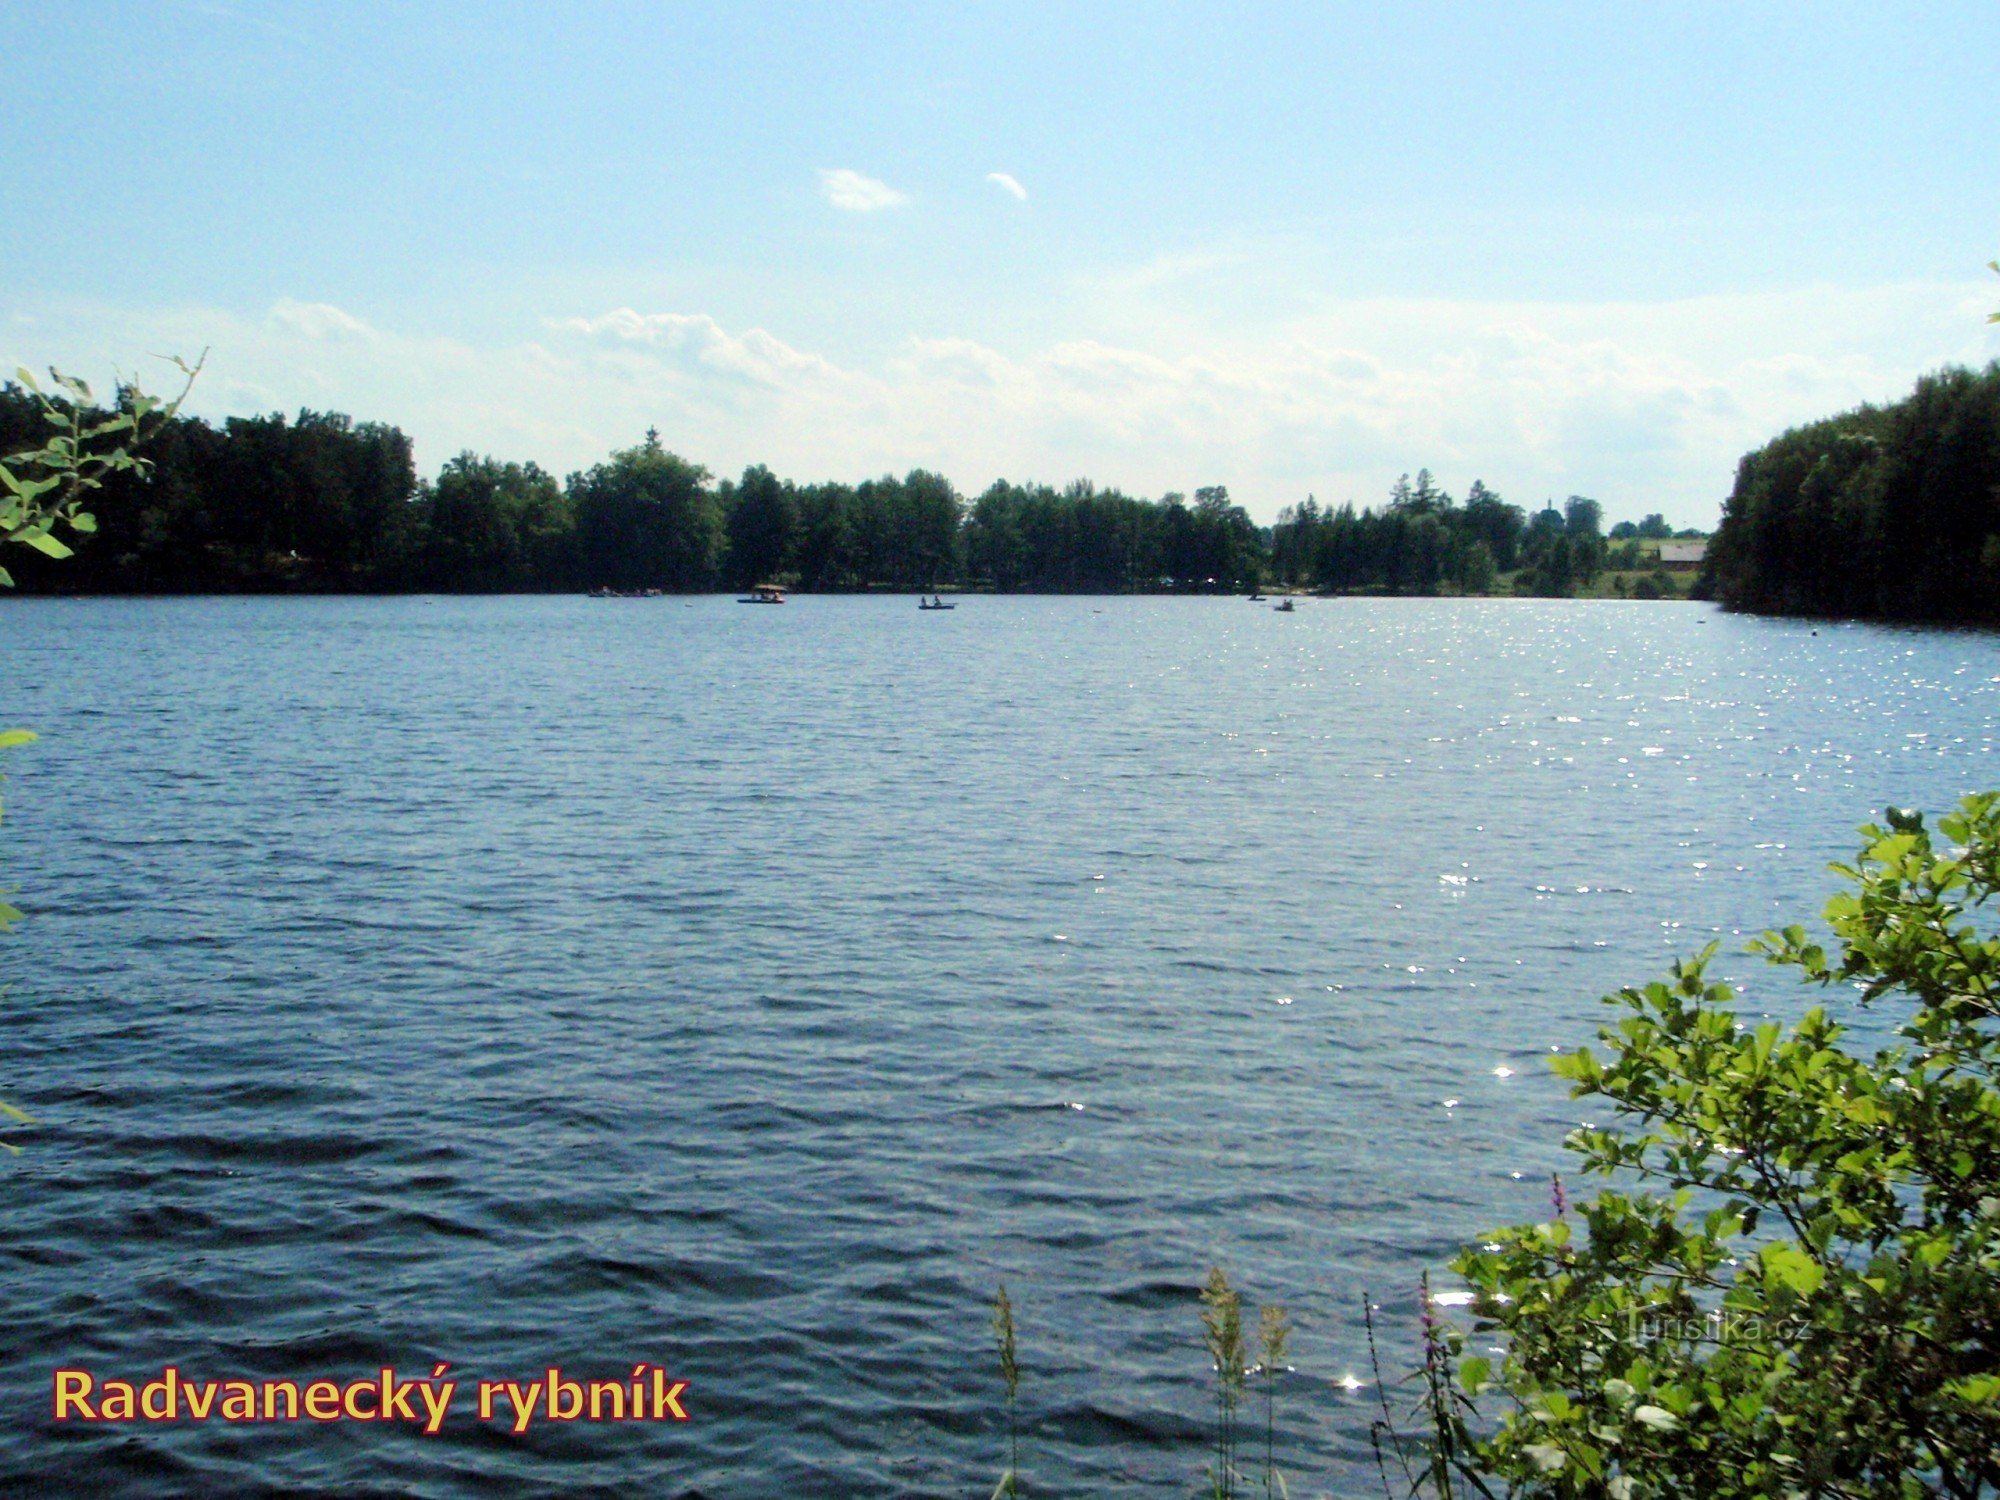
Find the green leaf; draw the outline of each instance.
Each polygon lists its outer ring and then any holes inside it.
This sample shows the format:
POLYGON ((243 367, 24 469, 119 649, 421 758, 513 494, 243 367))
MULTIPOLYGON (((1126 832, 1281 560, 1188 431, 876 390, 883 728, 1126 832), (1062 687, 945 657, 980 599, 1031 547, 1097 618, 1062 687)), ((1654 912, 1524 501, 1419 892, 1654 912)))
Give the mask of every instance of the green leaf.
POLYGON ((35 732, 19 729, 0 731, 0 749, 8 748, 34 742, 39 738, 35 732))
POLYGON ((1633 1419, 1652 1429, 1662 1431, 1670 1431, 1679 1426, 1679 1419, 1663 1408, 1652 1405, 1641 1405, 1632 1412, 1633 1419))
POLYGON ((32 531, 19 534, 12 539, 30 546, 48 557, 59 560, 73 556, 73 550, 45 531, 32 531))
POLYGON ((1823 1268, 1797 1246, 1792 1244, 1774 1244, 1764 1248, 1760 1255, 1766 1281, 1802 1296, 1810 1295, 1822 1285, 1825 1274, 1823 1268))
POLYGON ((1951 1383, 1948 1389, 1959 1398, 1973 1405, 2000 1404, 2000 1375, 1983 1374, 1963 1378, 1951 1383))
POLYGON ((58 487, 62 483, 61 475, 46 475, 40 479, 21 481, 15 487, 15 492, 22 501, 31 503, 42 495, 58 487))

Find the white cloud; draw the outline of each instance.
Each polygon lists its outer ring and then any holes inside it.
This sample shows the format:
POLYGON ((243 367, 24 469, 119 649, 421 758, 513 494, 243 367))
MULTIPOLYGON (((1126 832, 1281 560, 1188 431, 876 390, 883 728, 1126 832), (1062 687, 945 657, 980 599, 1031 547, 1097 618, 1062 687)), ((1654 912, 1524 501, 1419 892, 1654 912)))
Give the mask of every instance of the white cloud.
POLYGON ((883 182, 850 169, 824 169, 819 174, 823 193, 832 205, 845 211, 864 213, 900 206, 908 202, 908 196, 883 182))
POLYGON ((642 315, 630 308, 623 308, 592 318, 545 319, 545 326, 559 333, 581 333, 601 342, 646 345, 663 352, 685 353, 697 364, 774 387, 802 377, 844 377, 823 357, 800 351, 758 328, 733 336, 707 315, 661 314, 642 315))
POLYGON ((1459 493, 1477 476, 1525 506, 1578 491, 1599 497, 1614 519, 1660 509, 1681 524, 1712 523, 1741 453, 1797 422, 1902 393, 1916 374, 1948 358, 1978 360, 1994 340, 1981 325, 1952 322, 1964 287, 1900 286, 1839 293, 1816 290, 1650 304, 1579 305, 1356 300, 1328 305, 1251 336, 1209 332, 1065 338, 1014 351, 963 337, 911 338, 894 358, 867 367, 794 347, 760 330, 732 334, 705 318, 620 312, 564 325, 596 330, 677 330, 640 379, 698 404, 721 451, 695 455, 727 469, 757 459, 801 478, 846 477, 918 465, 940 469, 969 491, 1000 474, 1061 480, 1081 473, 1143 495, 1224 481, 1263 518, 1312 491, 1323 500, 1381 504, 1395 475, 1427 465, 1459 493), (756 378, 724 384, 742 366, 756 378))
POLYGON ((288 298, 280 300, 270 311, 269 320, 275 325, 293 330, 312 340, 331 340, 349 338, 374 339, 376 332, 366 323, 332 304, 299 302, 288 298))
POLYGON ((1018 180, 1008 173, 995 171, 987 174, 985 181, 998 187, 1018 200, 1025 202, 1028 197, 1027 190, 1018 180))

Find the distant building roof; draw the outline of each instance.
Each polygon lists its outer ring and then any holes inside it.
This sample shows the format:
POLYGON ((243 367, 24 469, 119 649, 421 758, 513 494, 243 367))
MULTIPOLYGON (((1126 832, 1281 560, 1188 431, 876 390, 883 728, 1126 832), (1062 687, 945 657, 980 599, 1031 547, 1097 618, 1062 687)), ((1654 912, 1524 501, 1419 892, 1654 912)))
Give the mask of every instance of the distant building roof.
POLYGON ((1704 560, 1707 542, 1703 539, 1690 541, 1661 540, 1659 551, 1659 561, 1663 564, 1682 563, 1686 564, 1699 563, 1704 560))

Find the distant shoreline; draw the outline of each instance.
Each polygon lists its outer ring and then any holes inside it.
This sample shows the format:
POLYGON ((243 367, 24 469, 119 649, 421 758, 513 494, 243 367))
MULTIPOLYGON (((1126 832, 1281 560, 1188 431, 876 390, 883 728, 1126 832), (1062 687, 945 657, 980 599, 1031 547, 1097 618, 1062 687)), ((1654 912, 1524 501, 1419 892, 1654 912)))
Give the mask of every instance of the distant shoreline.
MULTIPOLYGON (((31 600, 79 601, 97 599, 343 599, 574 598, 616 603, 642 603, 659 600, 736 599, 737 590, 664 590, 648 595, 595 595, 580 590, 372 590, 331 589, 184 590, 0 591, 0 605, 31 600)), ((1001 600, 1018 598, 1139 599, 1231 599, 1253 603, 1247 594, 1185 590, 1119 591, 1071 590, 1018 590, 1003 592, 989 588, 942 585, 937 588, 823 589, 787 588, 792 597, 910 599, 941 594, 948 598, 1001 600)), ((1476 600, 1529 603, 1713 603, 1683 592, 1643 598, 1604 593, 1546 596, 1512 592, 1404 594, 1369 592, 1325 593, 1271 587, 1263 591, 1263 599, 1332 602, 1349 600, 1402 601, 1476 600)))

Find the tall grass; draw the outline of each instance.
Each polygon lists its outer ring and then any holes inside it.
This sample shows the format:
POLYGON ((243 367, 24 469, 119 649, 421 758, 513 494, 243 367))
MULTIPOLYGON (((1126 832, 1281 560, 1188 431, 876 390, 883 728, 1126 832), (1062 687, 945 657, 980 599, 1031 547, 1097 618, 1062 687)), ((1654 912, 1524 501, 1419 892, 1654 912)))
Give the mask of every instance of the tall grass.
POLYGON ((1478 1414, 1454 1377, 1453 1364, 1461 1342, 1460 1335, 1437 1316, 1427 1271, 1420 1280, 1422 1347, 1422 1364, 1411 1377, 1419 1386, 1416 1406, 1410 1417, 1422 1428, 1422 1436, 1406 1436, 1398 1427, 1388 1399, 1389 1384, 1382 1376, 1372 1305, 1364 1295, 1364 1323, 1381 1416, 1372 1423, 1370 1435, 1386 1500, 1414 1500, 1427 1494, 1438 1500, 1468 1500, 1474 1495, 1496 1500, 1469 1460, 1473 1444, 1470 1422, 1478 1414), (1404 1477, 1400 1498, 1387 1466, 1393 1456, 1404 1477))
POLYGON ((1000 1366, 1005 1386, 1008 1434, 1008 1465, 994 1492, 994 1500, 1002 1496, 1013 1500, 1021 1494, 1019 1481, 1017 1408, 1019 1381, 1014 1322, 1010 1298, 1003 1283, 997 1288, 992 1323, 997 1340, 1000 1366))
MULTIPOLYGON (((1265 1404, 1265 1439, 1261 1478, 1263 1500, 1289 1500, 1288 1485, 1277 1464, 1276 1405, 1278 1380, 1289 1370, 1286 1359, 1293 1327, 1283 1306, 1266 1305, 1258 1309, 1256 1332, 1258 1363, 1248 1365, 1243 1298, 1221 1267, 1213 1267, 1199 1296, 1204 1345, 1215 1377, 1215 1457, 1207 1475, 1210 1500, 1234 1500, 1251 1492, 1240 1462, 1241 1409, 1251 1379, 1260 1380, 1265 1404)), ((1024 1492, 1020 1477, 1018 1411, 1020 1375, 1014 1314, 1010 1296, 1003 1283, 996 1289, 991 1320, 1005 1393, 1007 1426, 1007 1465, 992 1493, 992 1500, 1017 1500, 1024 1492)), ((1411 1469, 1412 1493, 1423 1478, 1411 1469)))
POLYGON ((1216 1463, 1211 1473, 1211 1492, 1215 1500, 1232 1500, 1236 1493, 1237 1414, 1247 1374, 1244 1358, 1241 1299, 1220 1267, 1212 1268, 1201 1296, 1204 1339, 1217 1379, 1216 1463))
POLYGON ((1282 1306, 1267 1304, 1260 1309, 1258 1336, 1261 1356, 1259 1370, 1262 1375, 1266 1400, 1266 1450, 1264 1468, 1264 1488, 1266 1500, 1280 1500, 1289 1494, 1284 1480, 1275 1463, 1275 1398, 1277 1377, 1287 1369, 1284 1362, 1291 1326, 1282 1306))

